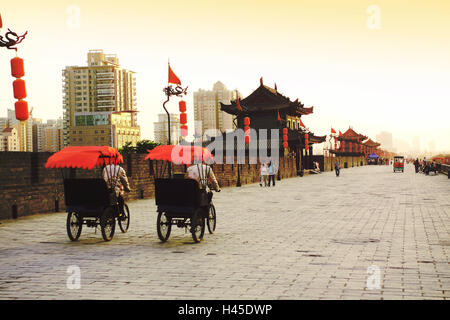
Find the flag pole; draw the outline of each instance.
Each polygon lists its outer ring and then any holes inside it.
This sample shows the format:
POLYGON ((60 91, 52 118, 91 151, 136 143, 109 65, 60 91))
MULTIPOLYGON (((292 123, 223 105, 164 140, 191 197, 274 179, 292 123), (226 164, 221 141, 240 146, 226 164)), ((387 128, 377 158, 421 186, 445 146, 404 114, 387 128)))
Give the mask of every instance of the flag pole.
MULTIPOLYGON (((187 94, 187 87, 183 89, 181 86, 181 82, 177 77, 176 87, 174 88, 170 85, 171 81, 170 70, 171 72, 170 64, 170 60, 168 57, 168 69, 169 73, 168 86, 163 89, 163 91, 166 95, 167 96, 167 100, 163 103, 163 107, 165 111, 167 114, 168 122, 167 120, 168 126, 168 145, 171 145, 171 141, 170 122, 170 114, 165 106, 167 102, 169 102, 170 98, 172 95, 180 97, 187 94)), ((171 167, 169 162, 169 177, 171 177, 171 167)))

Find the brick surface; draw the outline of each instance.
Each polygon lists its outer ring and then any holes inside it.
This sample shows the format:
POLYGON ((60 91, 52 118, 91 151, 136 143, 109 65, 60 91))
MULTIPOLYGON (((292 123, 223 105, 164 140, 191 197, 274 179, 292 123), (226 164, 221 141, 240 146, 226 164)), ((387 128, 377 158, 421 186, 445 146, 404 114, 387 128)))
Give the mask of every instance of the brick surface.
POLYGON ((122 234, 118 228, 112 242, 104 242, 99 231, 85 227, 78 242, 69 242, 65 230, 66 213, 54 213, 24 217, 18 220, 0 221, 0 299, 318 299, 450 299, 449 244, 450 183, 445 175, 427 176, 415 174, 413 166, 407 166, 405 173, 393 173, 390 166, 363 166, 343 170, 338 178, 331 172, 277 181, 276 188, 262 188, 257 184, 226 188, 213 196, 218 218, 216 234, 206 234, 202 243, 194 244, 189 233, 174 227, 169 242, 161 244, 156 233, 156 208, 153 199, 129 201, 132 217, 129 233, 122 234), (80 266, 81 273, 81 288, 69 290, 66 285, 68 277, 67 268, 72 265, 80 266), (379 269, 379 289, 367 289, 368 269, 372 265, 379 269))

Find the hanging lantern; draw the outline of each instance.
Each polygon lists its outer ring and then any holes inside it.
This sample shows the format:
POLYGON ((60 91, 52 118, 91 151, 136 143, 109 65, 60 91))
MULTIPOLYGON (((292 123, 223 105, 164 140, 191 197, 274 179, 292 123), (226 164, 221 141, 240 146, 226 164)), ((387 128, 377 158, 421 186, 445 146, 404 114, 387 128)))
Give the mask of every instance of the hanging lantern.
POLYGON ((283 135, 287 135, 288 131, 287 128, 283 128, 283 135))
POLYGON ((187 114, 185 113, 181 113, 180 116, 180 124, 185 125, 187 122, 187 114))
POLYGON ((187 125, 184 125, 180 126, 180 130, 181 132, 180 131, 181 136, 186 137, 188 134, 188 127, 187 125))
POLYGON ((249 126, 250 124, 250 118, 249 117, 245 117, 244 120, 244 124, 245 126, 249 126))
POLYGON ((13 84, 14 98, 19 100, 27 97, 26 92, 26 88, 25 81, 21 79, 17 79, 13 81, 13 84))
POLYGON ((14 57, 16 58, 11 59, 11 72, 12 76, 16 78, 20 78, 24 76, 25 75, 24 68, 24 60, 18 57, 14 57))
POLYGON ((283 148, 287 149, 288 147, 288 142, 283 142, 283 148))
POLYGON ((182 113, 186 112, 186 102, 182 100, 179 103, 179 111, 182 113))
POLYGON ((245 137, 245 144, 249 144, 250 142, 250 137, 251 136, 247 135, 245 137))
POLYGON ((287 141, 288 140, 288 136, 287 135, 283 135, 283 141, 287 141))
POLYGON ((23 100, 18 100, 20 101, 15 102, 15 115, 17 120, 22 121, 28 120, 29 116, 28 108, 28 104, 27 101, 23 100))

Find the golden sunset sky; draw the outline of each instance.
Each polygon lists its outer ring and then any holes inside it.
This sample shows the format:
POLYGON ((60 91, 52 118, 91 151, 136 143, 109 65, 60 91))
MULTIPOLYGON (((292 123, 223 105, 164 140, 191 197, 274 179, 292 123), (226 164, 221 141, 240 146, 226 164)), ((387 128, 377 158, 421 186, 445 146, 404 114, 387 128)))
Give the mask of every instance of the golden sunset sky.
MULTIPOLYGON (((238 89, 245 97, 258 87, 260 76, 269 87, 276 82, 279 92, 293 100, 299 98, 307 107, 314 106, 314 114, 303 117, 303 122, 317 135, 330 134, 330 127, 343 132, 349 127, 374 139, 381 130, 390 131, 395 138, 411 143, 413 136, 420 136, 422 148, 428 149, 429 141, 434 140, 437 150, 450 150, 450 0, 385 0, 247 1, 134 1, 75 1, 27 1, 1 1, 0 11, 3 21, 2 36, 9 28, 20 33, 28 29, 28 36, 19 47, 18 55, 25 60, 28 101, 34 108, 33 117, 52 119, 62 116, 62 69, 69 65, 85 65, 87 50, 98 49, 117 54, 122 67, 137 72, 137 97, 142 138, 152 138, 156 113, 163 113, 162 104, 165 97, 162 90, 167 83, 167 60, 188 90, 188 117, 193 120, 193 92, 199 89, 211 89, 214 82, 220 80, 230 89, 238 89), (374 29, 372 5, 380 9, 379 29, 374 29)), ((0 47, 0 116, 6 116, 6 109, 14 107, 9 61, 16 53, 0 47)), ((177 98, 168 106, 171 112, 178 113, 177 98)), ((191 121, 189 128, 192 134, 193 125, 191 121)))

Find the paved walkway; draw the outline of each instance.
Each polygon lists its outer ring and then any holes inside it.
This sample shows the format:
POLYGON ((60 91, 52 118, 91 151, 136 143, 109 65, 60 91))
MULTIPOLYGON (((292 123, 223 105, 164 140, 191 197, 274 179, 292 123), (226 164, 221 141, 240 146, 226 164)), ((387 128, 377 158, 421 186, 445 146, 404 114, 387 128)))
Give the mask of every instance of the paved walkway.
POLYGON ((218 223, 215 235, 206 234, 203 243, 193 245, 191 236, 182 229, 174 228, 168 243, 160 244, 156 232, 156 209, 153 198, 129 203, 132 214, 131 231, 122 235, 118 227, 113 242, 103 242, 99 230, 96 235, 92 228, 84 228, 79 242, 72 243, 68 240, 65 227, 66 213, 38 215, 13 221, 3 221, 0 225, 0 299, 273 299, 450 299, 449 235, 450 223, 450 182, 445 175, 427 176, 415 174, 412 166, 407 167, 405 173, 393 173, 390 166, 367 166, 342 170, 339 179, 332 172, 278 181, 275 188, 261 188, 257 184, 225 189, 213 197, 218 213, 218 223), (74 265, 80 267, 81 289, 67 289, 68 278, 73 279, 72 269, 67 269, 74 265))

